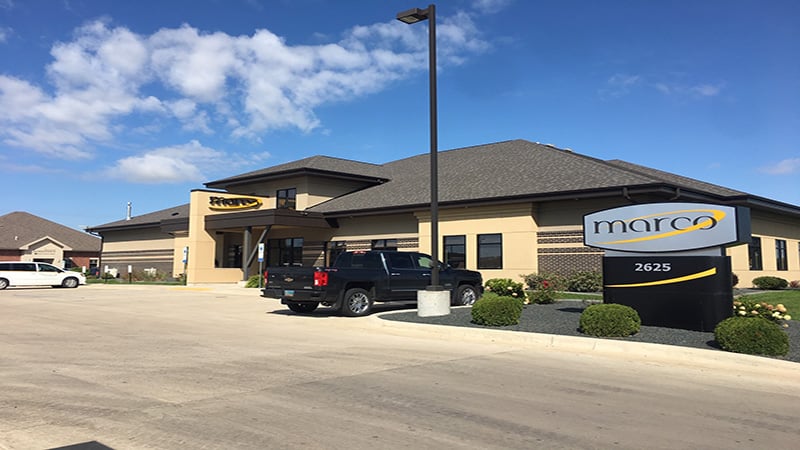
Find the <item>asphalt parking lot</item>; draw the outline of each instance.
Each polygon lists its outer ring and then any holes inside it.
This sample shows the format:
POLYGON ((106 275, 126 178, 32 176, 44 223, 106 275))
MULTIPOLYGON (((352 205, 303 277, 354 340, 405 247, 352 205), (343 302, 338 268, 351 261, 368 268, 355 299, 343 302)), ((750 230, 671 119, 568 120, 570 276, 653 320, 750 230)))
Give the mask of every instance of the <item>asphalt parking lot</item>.
POLYGON ((90 286, 73 289, 10 289, 0 292, 0 385, 0 449, 47 449, 87 443, 114 449, 247 448, 793 448, 800 438, 795 421, 800 414, 800 379, 796 363, 708 351, 589 339, 391 323, 375 316, 353 319, 323 313, 307 317, 292 314, 275 300, 260 298, 256 290, 233 287, 90 286))

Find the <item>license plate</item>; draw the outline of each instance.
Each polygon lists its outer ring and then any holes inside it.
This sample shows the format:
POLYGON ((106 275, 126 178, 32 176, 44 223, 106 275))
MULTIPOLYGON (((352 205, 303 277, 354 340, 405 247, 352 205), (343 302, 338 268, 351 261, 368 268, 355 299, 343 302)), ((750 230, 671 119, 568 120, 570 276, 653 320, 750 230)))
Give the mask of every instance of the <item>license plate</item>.
POLYGON ((294 290, 285 290, 284 292, 284 296, 289 297, 293 297, 295 292, 294 290))

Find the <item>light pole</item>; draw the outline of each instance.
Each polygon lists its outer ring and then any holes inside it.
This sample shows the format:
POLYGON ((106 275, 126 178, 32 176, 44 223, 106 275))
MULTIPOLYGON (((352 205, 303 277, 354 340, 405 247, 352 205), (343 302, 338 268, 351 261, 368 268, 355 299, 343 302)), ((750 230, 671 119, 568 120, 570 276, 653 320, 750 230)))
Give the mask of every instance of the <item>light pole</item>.
POLYGON ((438 231, 438 146, 437 123, 437 79, 435 6, 431 4, 425 9, 414 8, 397 14, 397 19, 407 24, 412 24, 428 19, 429 29, 429 82, 430 114, 430 162, 431 226, 431 255, 433 262, 431 277, 431 283, 426 290, 439 291, 443 289, 439 282, 439 263, 438 250, 439 246, 438 231))

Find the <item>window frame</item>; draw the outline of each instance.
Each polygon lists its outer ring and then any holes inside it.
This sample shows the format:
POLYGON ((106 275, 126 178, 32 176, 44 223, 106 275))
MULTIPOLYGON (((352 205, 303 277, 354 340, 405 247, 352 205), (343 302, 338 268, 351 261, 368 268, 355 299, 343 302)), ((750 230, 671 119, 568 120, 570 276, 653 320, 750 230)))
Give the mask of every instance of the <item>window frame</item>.
POLYGON ((786 240, 782 239, 775 239, 776 261, 776 270, 781 271, 788 271, 788 257, 787 244, 786 240))
POLYGON ((502 233, 490 233, 486 234, 478 234, 476 238, 477 240, 477 258, 478 256, 477 268, 484 270, 496 270, 503 269, 503 244, 502 233), (499 242, 481 242, 483 239, 497 237, 499 242), (488 264, 486 260, 488 258, 499 260, 499 264, 488 264), (497 250, 498 255, 486 255, 487 251, 493 250, 497 250))
POLYGON ((286 188, 284 189, 278 189, 276 192, 276 209, 288 209, 295 210, 296 206, 297 188, 286 188))
POLYGON ((763 255, 762 251, 761 238, 757 236, 751 236, 751 241, 748 245, 748 249, 749 271, 759 271, 763 270, 763 255), (758 264, 754 264, 755 261, 758 264))
POLYGON ((268 266, 303 266, 303 256, 304 237, 289 237, 287 238, 268 239, 267 244, 267 256, 268 266))
POLYGON ((444 263, 454 268, 461 269, 467 269, 466 239, 466 235, 449 235, 443 237, 443 249, 444 263), (460 266, 452 263, 453 259, 452 255, 460 255, 460 260, 456 258, 456 262, 462 262, 460 266), (458 240, 461 242, 452 243, 448 243, 448 240, 458 240), (460 253, 456 253, 455 249, 460 247, 461 251, 460 253))
POLYGON ((394 238, 389 238, 385 239, 373 239, 371 242, 371 250, 396 251, 398 250, 398 239, 394 238))

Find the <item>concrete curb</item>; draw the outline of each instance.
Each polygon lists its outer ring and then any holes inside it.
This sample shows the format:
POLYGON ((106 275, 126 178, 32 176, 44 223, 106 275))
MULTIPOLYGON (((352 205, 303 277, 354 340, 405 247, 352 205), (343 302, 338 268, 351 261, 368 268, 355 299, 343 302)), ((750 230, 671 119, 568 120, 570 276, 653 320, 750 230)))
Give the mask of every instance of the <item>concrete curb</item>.
POLYGON ((643 362, 686 366, 701 369, 728 369, 737 374, 770 375, 786 381, 794 380, 800 370, 800 364, 793 362, 751 355, 740 354, 710 349, 703 349, 652 343, 633 342, 621 340, 571 336, 443 325, 395 321, 381 318, 392 312, 372 315, 373 325, 393 334, 408 335, 446 336, 476 343, 492 343, 527 348, 544 349, 562 352, 604 355, 643 362))

